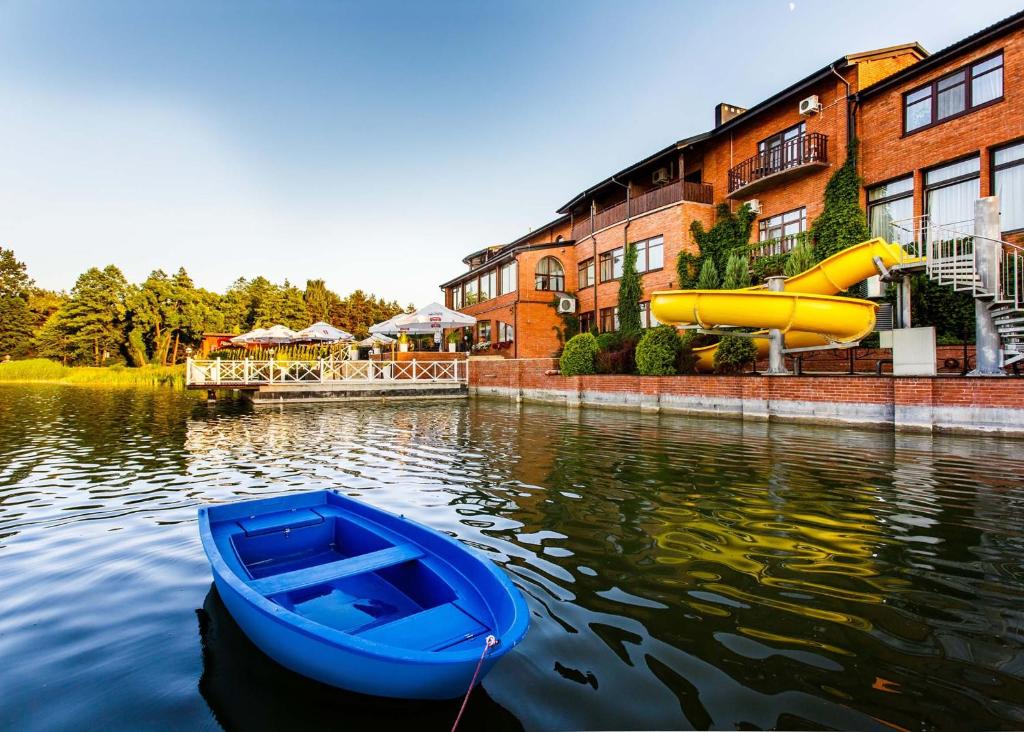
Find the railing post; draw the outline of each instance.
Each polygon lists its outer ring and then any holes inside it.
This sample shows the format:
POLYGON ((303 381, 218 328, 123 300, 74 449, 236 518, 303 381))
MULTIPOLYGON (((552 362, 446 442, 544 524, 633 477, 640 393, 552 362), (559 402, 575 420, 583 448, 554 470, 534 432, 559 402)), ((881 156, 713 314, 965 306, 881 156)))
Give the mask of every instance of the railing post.
POLYGON ((411 362, 411 378, 414 382, 417 378, 417 362, 414 358, 411 362))
POLYGON ((195 383, 192 377, 192 358, 187 356, 186 361, 186 383, 195 383))
POLYGON ((975 269, 980 280, 980 286, 992 300, 975 299, 976 331, 976 368, 967 375, 971 376, 1005 376, 1001 366, 1001 340, 988 304, 1000 299, 1000 286, 999 267, 1002 254, 1000 238, 999 208, 997 195, 975 200, 974 248, 975 269))
POLYGON ((321 356, 318 360, 318 368, 319 382, 324 384, 324 360, 321 356))
POLYGON ((221 359, 219 356, 215 361, 214 367, 213 382, 218 384, 220 381, 221 359))

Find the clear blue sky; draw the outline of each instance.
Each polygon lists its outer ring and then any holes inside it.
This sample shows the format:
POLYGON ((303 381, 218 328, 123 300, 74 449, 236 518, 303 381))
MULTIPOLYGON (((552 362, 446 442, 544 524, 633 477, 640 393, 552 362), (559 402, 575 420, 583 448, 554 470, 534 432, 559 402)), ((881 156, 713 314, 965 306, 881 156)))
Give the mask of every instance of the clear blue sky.
POLYGON ((749 106, 843 54, 916 39, 933 52, 1019 9, 1015 1, 945 2, 896 0, 715 2, 238 2, 0 2, 0 245, 14 249, 42 286, 67 290, 86 267, 116 263, 136 282, 153 269, 186 267, 200 285, 221 290, 237 277, 261 274, 302 285, 309 277, 322 277, 342 295, 358 287, 404 302, 424 303, 439 296, 437 284, 462 270, 461 256, 484 245, 508 241, 554 218, 555 208, 583 188, 676 139, 708 129, 719 100, 749 106))

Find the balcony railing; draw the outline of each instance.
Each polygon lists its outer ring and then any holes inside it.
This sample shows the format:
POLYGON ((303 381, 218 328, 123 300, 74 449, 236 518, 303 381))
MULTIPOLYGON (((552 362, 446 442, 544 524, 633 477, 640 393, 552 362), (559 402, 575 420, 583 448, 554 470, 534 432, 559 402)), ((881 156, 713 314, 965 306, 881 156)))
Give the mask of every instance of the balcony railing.
POLYGON ((820 133, 809 133, 794 138, 785 142, 781 145, 759 153, 730 169, 728 174, 729 196, 734 197, 741 193, 745 195, 753 193, 767 186, 770 180, 781 180, 812 167, 823 167, 828 165, 828 136, 820 133))
MULTIPOLYGON (((713 203, 713 189, 711 185, 678 180, 674 182, 630 199, 629 204, 630 217, 635 217, 653 210, 682 201, 709 204, 713 203)), ((627 211, 627 203, 623 201, 596 213, 592 219, 588 217, 574 224, 572 234, 574 240, 579 240, 597 231, 625 220, 627 211)))

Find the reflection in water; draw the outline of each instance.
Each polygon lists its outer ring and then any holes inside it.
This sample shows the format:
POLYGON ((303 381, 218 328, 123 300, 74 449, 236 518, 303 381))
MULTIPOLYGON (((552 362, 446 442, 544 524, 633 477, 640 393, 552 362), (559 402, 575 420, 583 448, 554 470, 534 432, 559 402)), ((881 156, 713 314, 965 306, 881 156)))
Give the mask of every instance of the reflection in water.
MULTIPOLYGON (((202 647, 203 670, 197 688, 220 724, 226 730, 341 729, 363 730, 378 727, 385 723, 390 728, 451 730, 462 700, 447 702, 398 701, 348 693, 306 678, 283 668, 253 645, 228 613, 212 584, 201 609, 197 610, 202 647)), ((510 714, 492 701, 483 689, 477 689, 471 696, 460 725, 464 729, 518 730, 522 728, 510 714)))
MULTIPOLYGON (((1019 522, 1024 499, 1022 443, 991 438, 895 436, 885 433, 528 406, 499 401, 301 406, 254 412, 237 403, 208 407, 179 393, 0 387, 0 653, 1 727, 248 726, 262 720, 366 719, 379 703, 315 685, 278 668, 247 644, 209 589, 209 572, 194 528, 196 505, 331 486, 453 534, 502 565, 526 595, 534 621, 525 641, 493 670, 473 704, 481 726, 523 725, 528 729, 730 727, 1011 728, 1024 726, 1024 531, 1019 522), (199 606, 205 642, 200 657, 192 611, 199 606)), ((386 703, 387 710, 417 724, 433 710, 386 703)))

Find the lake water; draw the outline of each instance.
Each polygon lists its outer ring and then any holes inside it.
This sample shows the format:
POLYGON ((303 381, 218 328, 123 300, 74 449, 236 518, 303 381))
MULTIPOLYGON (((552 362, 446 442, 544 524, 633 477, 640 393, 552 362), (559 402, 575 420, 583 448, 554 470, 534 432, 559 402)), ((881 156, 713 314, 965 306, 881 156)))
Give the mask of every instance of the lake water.
POLYGON ((1024 727, 1024 442, 994 438, 932 437, 521 405, 492 401, 297 406, 255 411, 235 402, 209 406, 184 393, 8 385, 0 388, 0 729, 281 728, 450 728, 458 704, 383 702, 323 687, 279 668, 250 645, 218 601, 197 534, 197 505, 332 486, 450 533, 499 562, 523 591, 533 614, 530 633, 474 693, 463 729, 857 728, 960 729, 1024 727))

